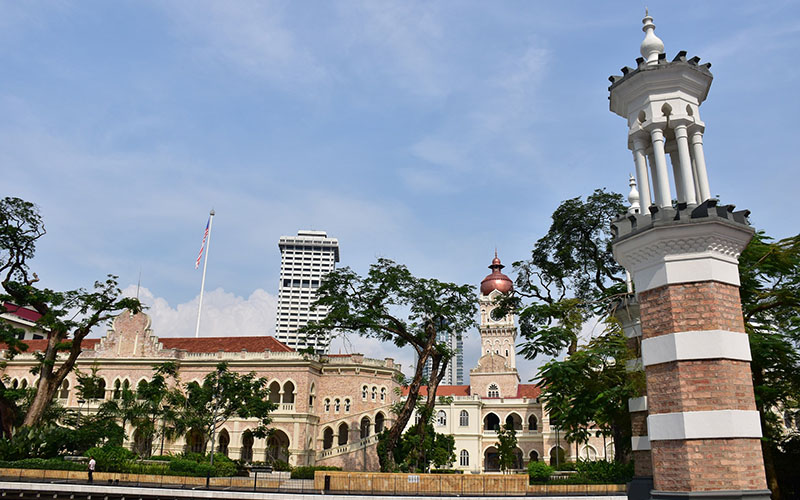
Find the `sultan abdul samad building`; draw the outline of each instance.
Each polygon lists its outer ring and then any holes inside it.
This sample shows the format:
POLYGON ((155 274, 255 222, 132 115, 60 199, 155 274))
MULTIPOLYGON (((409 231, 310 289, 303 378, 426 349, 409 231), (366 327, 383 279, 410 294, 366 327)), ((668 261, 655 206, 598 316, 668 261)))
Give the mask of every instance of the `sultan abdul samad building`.
MULTIPOLYGON (((336 465, 348 470, 377 470, 376 434, 394 422, 390 406, 404 396, 395 380, 402 368, 391 359, 369 359, 360 354, 320 355, 298 352, 271 337, 159 338, 151 329, 150 319, 146 314, 125 312, 114 319, 111 329, 101 339, 87 339, 75 367, 86 374, 96 365, 105 389, 104 400, 119 398, 123 388, 133 388, 151 377, 154 366, 170 360, 179 363, 181 382, 201 381, 222 360, 233 370, 268 378, 272 401, 279 404, 271 423, 276 432, 267 440, 254 438, 248 429, 255 427, 255 422, 236 418, 227 422, 216 437, 217 449, 233 458, 260 462, 272 457, 283 459, 294 465, 336 465)), ((613 445, 596 438, 578 449, 562 443, 538 400, 539 387, 521 383, 515 360, 516 325, 512 314, 501 316, 494 313, 494 298, 512 290, 512 281, 501 272, 504 267, 495 255, 490 273, 481 283, 479 296, 481 357, 470 373, 470 385, 439 386, 438 395, 452 396, 452 403, 436 406, 434 426, 437 432, 454 435, 456 439, 456 460, 451 467, 471 471, 497 470, 496 431, 502 423, 512 423, 517 431, 518 443, 516 468, 522 468, 530 461, 554 457, 559 443, 568 458, 613 456, 613 445)), ((12 388, 36 383, 30 369, 36 361, 33 354, 20 354, 8 363, 1 374, 12 388)), ((87 413, 95 412, 103 400, 80 401, 75 389, 77 381, 73 371, 56 395, 61 405, 87 413)), ((165 443, 163 452, 202 451, 207 444, 201 433, 190 433, 174 441, 165 443)), ((134 428, 127 428, 128 446, 140 453, 151 445, 154 454, 160 454, 161 442, 146 443, 134 428)), ((37 320, 26 311, 18 311, 3 318, 31 328, 37 320)), ((26 340, 31 351, 41 350, 47 340, 26 340)))

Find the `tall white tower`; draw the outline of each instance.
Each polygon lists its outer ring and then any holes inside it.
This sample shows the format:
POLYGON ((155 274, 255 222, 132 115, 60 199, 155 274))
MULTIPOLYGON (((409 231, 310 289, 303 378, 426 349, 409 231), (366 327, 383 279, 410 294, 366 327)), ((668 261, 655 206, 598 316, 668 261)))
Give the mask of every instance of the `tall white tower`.
POLYGON ((281 252, 281 265, 276 332, 276 339, 297 350, 311 347, 319 354, 327 353, 330 342, 330 333, 323 337, 308 337, 297 333, 298 329, 305 325, 310 321, 324 318, 328 311, 324 308, 318 308, 312 311, 310 306, 316 299, 316 292, 326 274, 332 272, 339 261, 338 239, 328 238, 325 231, 299 230, 297 236, 282 236, 279 240, 279 248, 281 252))

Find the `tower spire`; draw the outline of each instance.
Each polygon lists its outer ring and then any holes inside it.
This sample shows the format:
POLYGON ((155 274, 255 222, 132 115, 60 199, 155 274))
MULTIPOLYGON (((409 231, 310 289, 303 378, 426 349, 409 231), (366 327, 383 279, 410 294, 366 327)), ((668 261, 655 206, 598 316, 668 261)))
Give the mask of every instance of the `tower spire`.
POLYGON ((664 43, 654 32, 656 26, 653 22, 653 18, 649 14, 647 7, 646 9, 646 14, 642 21, 643 25, 642 29, 645 33, 645 37, 640 46, 640 53, 645 59, 647 64, 650 65, 657 64, 659 54, 664 53, 664 43))

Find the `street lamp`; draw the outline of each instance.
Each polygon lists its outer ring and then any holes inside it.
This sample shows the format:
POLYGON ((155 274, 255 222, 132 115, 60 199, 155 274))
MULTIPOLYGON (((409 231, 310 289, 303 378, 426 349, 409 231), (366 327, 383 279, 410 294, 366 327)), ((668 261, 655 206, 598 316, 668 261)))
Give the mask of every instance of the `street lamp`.
POLYGON ((77 401, 79 405, 79 412, 77 422, 79 426, 80 423, 80 419, 83 405, 86 403, 86 400, 82 399, 80 399, 77 401))

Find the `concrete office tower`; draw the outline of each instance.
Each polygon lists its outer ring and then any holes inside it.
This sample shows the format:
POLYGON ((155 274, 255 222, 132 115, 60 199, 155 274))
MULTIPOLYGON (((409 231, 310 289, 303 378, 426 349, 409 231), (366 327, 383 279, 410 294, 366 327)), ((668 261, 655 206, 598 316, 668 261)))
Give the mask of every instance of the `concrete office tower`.
MULTIPOLYGON (((443 385, 459 385, 463 384, 463 337, 447 331, 439 331, 437 341, 446 343, 456 354, 449 361, 444 377, 440 383, 443 385)), ((430 380, 432 361, 429 359, 423 369, 423 377, 430 380)))
POLYGON ((279 240, 279 248, 281 252, 281 265, 276 332, 275 338, 298 351, 311 346, 318 354, 327 354, 331 336, 306 338, 306 336, 298 334, 297 330, 312 320, 323 319, 328 311, 320 307, 312 312, 311 305, 316 299, 316 291, 325 275, 333 271, 339 259, 338 239, 328 238, 325 231, 299 230, 297 236, 282 236, 279 240))
POLYGON ((769 499, 760 442, 762 431, 753 392, 748 335, 744 329, 739 292, 738 257, 753 235, 745 211, 734 211, 734 205, 723 206, 711 196, 703 148, 704 125, 699 108, 706 98, 713 78, 708 64, 700 65, 697 57, 687 59, 683 50, 671 61, 666 60, 663 43, 654 33, 653 18, 646 14, 643 30, 645 35, 637 68, 622 68, 623 75, 610 77, 610 110, 628 120, 628 146, 633 154, 642 213, 630 213, 612 222, 614 258, 633 276, 641 326, 641 360, 646 375, 646 397, 629 401, 632 415, 646 415, 646 425, 637 425, 634 451, 650 451, 654 483, 648 498, 676 500, 680 498, 769 499))

